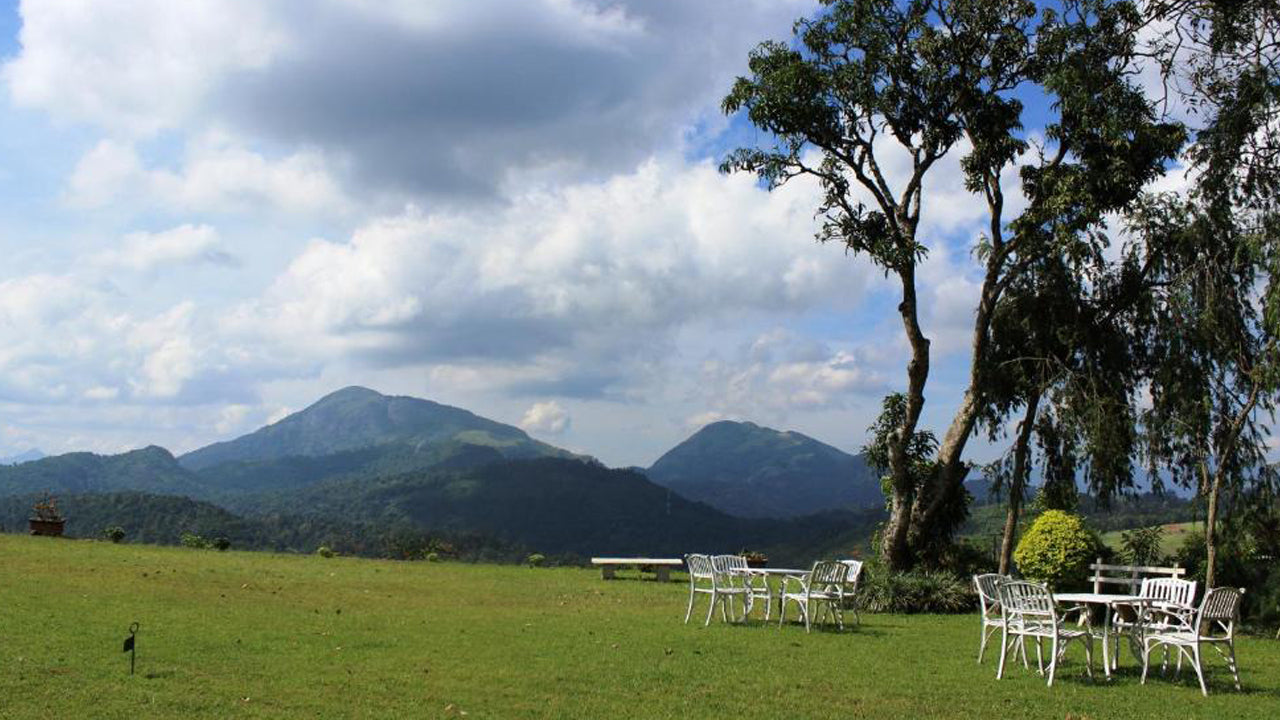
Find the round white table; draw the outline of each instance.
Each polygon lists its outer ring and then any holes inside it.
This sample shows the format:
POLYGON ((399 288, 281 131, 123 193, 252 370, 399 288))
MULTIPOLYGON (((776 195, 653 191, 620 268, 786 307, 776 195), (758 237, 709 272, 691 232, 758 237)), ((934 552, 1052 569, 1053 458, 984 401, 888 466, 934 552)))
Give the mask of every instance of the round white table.
MULTIPOLYGON (((1102 640, 1103 649, 1104 671, 1107 677, 1111 676, 1112 662, 1109 648, 1111 640, 1115 639, 1117 657, 1119 647, 1118 638, 1113 638, 1113 615, 1116 608, 1122 606, 1132 606, 1136 607, 1152 603, 1153 599, 1133 595, 1084 592, 1086 593, 1054 593, 1053 598, 1056 604, 1065 605, 1098 605, 1104 607, 1104 621, 1101 633, 1094 634, 1102 640)), ((1142 614, 1139 610, 1134 616, 1140 618, 1142 614)))

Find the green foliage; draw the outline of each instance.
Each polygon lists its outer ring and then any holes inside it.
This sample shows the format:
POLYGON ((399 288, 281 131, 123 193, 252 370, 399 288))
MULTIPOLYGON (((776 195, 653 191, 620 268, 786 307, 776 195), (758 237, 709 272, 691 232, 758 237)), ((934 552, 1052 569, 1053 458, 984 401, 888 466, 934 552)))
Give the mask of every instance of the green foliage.
POLYGON ((1163 539, 1164 531, 1162 526, 1157 525, 1148 527, 1135 529, 1123 532, 1121 536, 1122 558, 1126 564, 1145 566, 1157 565, 1162 559, 1160 552, 1163 539))
POLYGON ((180 545, 184 547, 195 549, 210 549, 212 546, 211 542, 202 536, 190 532, 181 534, 180 541, 180 545))
POLYGON ((547 559, 546 556, 541 553, 532 553, 526 557, 525 562, 528 565, 532 567, 541 567, 545 564, 547 559))
POLYGON ((111 525, 103 529, 102 533, 103 537, 113 543, 120 543, 125 539, 126 535, 124 528, 118 525, 111 525))
POLYGON ((34 518, 42 521, 53 522, 64 520, 64 518, 58 504, 57 498, 51 495, 46 493, 32 505, 32 513, 34 518))
POLYGON ((316 554, 324 558, 331 558, 335 556, 334 552, 331 548, 326 545, 321 545, 316 549, 316 554))
POLYGON ((1081 580, 1086 576, 1088 564, 1096 557, 1099 550, 1098 540, 1089 530, 1080 517, 1058 510, 1049 510, 1038 516, 1021 538, 1014 553, 1014 559, 1021 574, 1031 580, 1044 583, 1056 588, 1081 580))
POLYGON ((907 572, 891 572, 878 565, 866 568, 860 582, 858 601, 861 607, 872 612, 905 613, 970 613, 976 605, 976 596, 970 580, 950 572, 931 570, 915 570, 907 572))
POLYGON ((210 543, 211 547, 219 551, 227 551, 231 546, 231 541, 225 536, 219 536, 210 543))

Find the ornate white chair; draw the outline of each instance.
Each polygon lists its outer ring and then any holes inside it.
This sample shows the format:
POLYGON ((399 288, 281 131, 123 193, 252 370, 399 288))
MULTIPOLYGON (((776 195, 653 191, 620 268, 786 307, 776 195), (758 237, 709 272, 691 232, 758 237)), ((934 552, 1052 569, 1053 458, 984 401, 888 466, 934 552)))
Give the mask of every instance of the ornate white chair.
POLYGON ((806 632, 810 632, 812 623, 816 620, 820 623, 828 613, 834 616, 839 628, 843 630, 843 614, 842 607, 845 601, 845 586, 847 579, 849 566, 840 562, 821 561, 815 562, 811 570, 800 578, 785 578, 780 597, 780 612, 779 627, 784 621, 788 601, 795 602, 805 623, 806 632), (800 585, 798 591, 792 592, 788 590, 793 579, 800 585), (824 614, 815 618, 815 610, 820 605, 824 614))
POLYGON ((1176 612, 1167 615, 1165 627, 1154 627, 1143 632, 1143 668, 1142 683, 1145 684, 1149 668, 1150 653, 1158 646, 1166 649, 1162 671, 1168 671, 1168 649, 1177 650, 1179 668, 1184 657, 1190 661, 1196 671, 1202 693, 1208 695, 1203 670, 1201 647, 1209 644, 1223 657, 1232 673, 1236 690, 1241 690, 1234 648, 1234 631, 1239 614, 1239 603, 1244 593, 1243 589, 1222 587, 1210 589, 1205 595, 1198 609, 1183 607, 1176 610, 1193 610, 1193 615, 1176 612))
POLYGON ((709 624, 717 599, 715 577, 710 556, 700 554, 685 554, 685 561, 689 576, 690 588, 688 607, 684 623, 689 623, 697 592, 711 595, 706 624, 709 624))
MULTIPOLYGON (((987 644, 991 636, 1004 629, 1004 618, 999 598, 999 585, 1011 579, 1007 576, 993 573, 973 575, 974 585, 978 596, 981 613, 981 630, 978 663, 982 662, 987 644)), ((1025 663, 1025 647, 1023 653, 1025 663)))
POLYGON ((1093 645, 1093 635, 1086 616, 1083 629, 1070 629, 1066 627, 1065 619, 1059 616, 1052 594, 1044 585, 1018 581, 1011 581, 998 584, 998 595, 1004 621, 1002 632, 1002 652, 996 679, 1002 679, 1007 654, 1012 644, 1025 642, 1028 638, 1036 640, 1038 651, 1042 640, 1050 640, 1050 661, 1048 671, 1048 686, 1052 687, 1057 667, 1071 641, 1081 640, 1085 645, 1088 676, 1092 677, 1093 645))
POLYGON ((1111 635, 1114 639, 1115 652, 1111 654, 1113 670, 1117 666, 1121 634, 1128 637, 1131 650, 1136 657, 1142 653, 1142 634, 1147 631, 1158 631, 1189 622, 1194 612, 1194 600, 1198 585, 1196 581, 1168 578, 1144 578, 1141 583, 1139 597, 1150 602, 1137 604, 1131 607, 1119 605, 1112 619, 1111 635))
POLYGON ((860 618, 858 610, 858 587, 863 568, 863 561, 849 559, 840 561, 848 567, 846 581, 844 585, 845 602, 843 608, 853 612, 856 624, 860 624, 860 618))
POLYGON ((721 602, 722 619, 726 621, 737 620, 732 602, 736 598, 742 605, 744 621, 750 608, 750 592, 749 577, 746 571, 748 567, 745 557, 738 555, 716 555, 711 557, 717 599, 721 602))

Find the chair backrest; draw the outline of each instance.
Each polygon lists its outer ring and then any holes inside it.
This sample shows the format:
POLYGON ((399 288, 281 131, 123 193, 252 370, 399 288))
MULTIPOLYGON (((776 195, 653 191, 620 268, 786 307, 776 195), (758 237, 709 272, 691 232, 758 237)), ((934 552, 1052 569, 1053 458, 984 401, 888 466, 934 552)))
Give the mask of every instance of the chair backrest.
POLYGON ((711 561, 716 585, 721 588, 726 588, 743 584, 745 575, 748 565, 745 557, 737 555, 716 555, 711 557, 711 561))
POLYGON ((1239 605, 1245 590, 1227 587, 1211 588, 1206 592, 1197 614, 1196 632, 1211 634, 1222 632, 1228 637, 1233 636, 1235 622, 1238 621, 1239 605))
POLYGON ((700 579, 704 580, 713 579, 713 569, 711 559, 709 556, 702 554, 686 554, 685 560, 691 581, 700 579))
POLYGON ((1161 600, 1186 606, 1193 606, 1197 585, 1196 581, 1167 578, 1147 578, 1142 581, 1140 597, 1161 600))
POLYGON ((1019 581, 1011 581, 998 584, 998 594, 1002 610, 1009 621, 1031 622, 1049 620, 1056 622, 1056 614, 1052 595, 1045 585, 1019 581))
POLYGON ((813 565, 809 575, 808 587, 812 590, 823 589, 842 589, 847 579, 849 566, 842 562, 828 561, 817 561, 813 565))
POLYGON ((848 559, 839 562, 847 566, 847 573, 845 582, 846 592, 856 592, 858 584, 863 567, 863 562, 859 560, 848 559))
POLYGON ((986 573, 972 576, 979 600, 982 614, 989 617, 999 615, 1000 609, 999 586, 1011 578, 997 573, 986 573))

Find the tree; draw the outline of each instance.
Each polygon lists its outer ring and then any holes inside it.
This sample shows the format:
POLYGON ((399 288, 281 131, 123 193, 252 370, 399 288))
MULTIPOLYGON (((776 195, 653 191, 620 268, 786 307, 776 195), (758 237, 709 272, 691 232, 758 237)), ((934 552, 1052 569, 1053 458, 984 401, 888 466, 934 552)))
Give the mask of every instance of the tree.
POLYGON ((1280 7, 1268 0, 1161 0, 1153 4, 1151 15, 1166 28, 1152 49, 1175 98, 1191 109, 1198 121, 1189 155, 1194 181, 1188 193, 1150 198, 1131 219, 1135 233, 1146 245, 1164 248, 1152 271, 1154 294, 1141 322, 1147 333, 1152 404, 1143 419, 1151 472, 1167 471, 1174 481, 1193 488, 1206 500, 1206 585, 1215 585, 1218 539, 1224 514, 1248 490, 1275 484, 1275 473, 1266 461, 1266 419, 1272 418, 1280 381, 1280 206, 1280 7))
POLYGON ((723 160, 722 171, 753 171, 773 189, 799 177, 814 178, 822 190, 820 240, 843 243, 854 255, 864 255, 896 279, 901 293, 898 310, 910 348, 900 414, 884 445, 890 487, 890 516, 881 542, 888 566, 901 570, 915 564, 926 547, 951 534, 968 469, 962 453, 978 422, 991 411, 990 385, 1000 379, 991 357, 992 322, 1005 290, 1031 273, 1042 258, 1058 257, 1077 278, 1104 278, 1111 269, 1103 252, 1110 239, 1102 232, 1105 214, 1124 209, 1177 152, 1185 136, 1177 123, 1159 122, 1142 92, 1129 81, 1140 17, 1132 3, 1120 0, 1067 0, 1041 10, 1031 0, 822 0, 822 11, 795 24, 795 43, 764 42, 749 55, 750 76, 738 78, 722 105, 726 113, 742 112, 775 140, 771 148, 740 148, 723 160), (927 239, 919 236, 921 209, 927 205, 925 177, 947 153, 960 152, 965 186, 987 206, 987 233, 974 248, 984 271, 972 330, 972 353, 967 387, 936 452, 929 473, 921 476, 909 451, 917 436, 930 368, 930 342, 920 325, 916 272, 927 251, 927 239), (1023 131, 1021 94, 1042 93, 1056 116, 1043 128, 1044 140, 1036 143, 1023 131), (1016 168, 1028 206, 1017 218, 1005 218, 1005 173, 1016 168), (886 170, 893 150, 909 160, 909 170, 899 179, 886 170))

